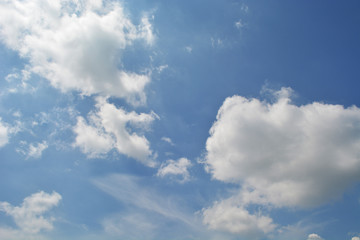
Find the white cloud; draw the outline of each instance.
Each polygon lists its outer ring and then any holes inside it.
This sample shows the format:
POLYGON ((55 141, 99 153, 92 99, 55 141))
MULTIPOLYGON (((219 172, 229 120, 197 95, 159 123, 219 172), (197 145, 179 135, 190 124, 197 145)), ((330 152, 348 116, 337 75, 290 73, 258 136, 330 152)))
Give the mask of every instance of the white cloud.
POLYGON ((44 141, 40 143, 31 143, 29 144, 25 141, 21 141, 20 144, 23 145, 21 148, 16 149, 16 151, 26 156, 26 159, 33 158, 35 158, 36 159, 41 157, 44 150, 48 148, 48 145, 46 141, 44 141))
POLYGON ((160 74, 161 73, 166 69, 168 68, 168 67, 167 63, 166 65, 162 65, 156 68, 158 73, 160 74))
POLYGON ((238 205, 234 199, 230 198, 219 202, 215 202, 213 206, 209 208, 203 210, 203 223, 209 226, 210 230, 211 229, 229 232, 235 234, 240 234, 248 237, 252 239, 256 239, 260 238, 266 234, 272 232, 276 227, 273 221, 270 217, 259 214, 252 214, 242 206, 238 205))
POLYGON ((189 53, 192 53, 193 50, 191 46, 187 46, 184 48, 185 50, 186 51, 189 53))
POLYGON ((9 138, 8 134, 9 130, 8 127, 6 127, 1 121, 1 117, 0 119, 0 147, 1 147, 5 146, 8 142, 9 138))
POLYGON ((242 4, 241 9, 243 11, 246 13, 248 13, 249 9, 249 8, 246 4, 242 4))
POLYGON ((174 144, 170 138, 166 137, 162 137, 161 140, 168 143, 173 146, 174 146, 174 144))
POLYGON ((19 52, 20 56, 29 60, 29 71, 38 74, 50 81, 53 86, 65 91, 75 90, 87 95, 100 93, 104 95, 124 98, 132 104, 141 104, 145 102, 144 86, 151 80, 148 74, 129 72, 117 67, 121 65, 120 58, 121 51, 134 43, 134 41, 141 40, 150 45, 154 42, 151 23, 147 17, 142 17, 140 25, 134 25, 124 12, 123 8, 119 2, 92 1, 88 0, 82 1, 71 0, 67 1, 54 0, 50 2, 42 0, 15 0, 0 2, 0 38, 10 48, 19 52))
MULTIPOLYGON (((17 226, 18 226, 22 233, 36 234, 43 230, 52 230, 54 218, 45 218, 44 215, 47 212, 52 208, 58 205, 58 204, 61 199, 61 195, 56 192, 50 194, 40 191, 40 192, 33 194, 30 196, 25 198, 21 206, 13 206, 7 202, 0 202, 0 211, 2 211, 13 218, 17 226)), ((16 230, 6 231, 3 229, 4 234, 19 233, 16 230)))
MULTIPOLYGON (((219 110, 216 121, 210 130, 210 135, 206 143, 206 155, 204 161, 207 170, 214 179, 240 185, 240 191, 231 198, 235 203, 231 205, 225 204, 229 199, 216 203, 205 212, 217 213, 221 217, 227 217, 216 209, 224 205, 224 212, 232 211, 236 212, 236 207, 241 214, 251 205, 256 204, 265 207, 315 207, 337 198, 349 187, 360 180, 360 109, 354 106, 348 108, 338 105, 333 105, 316 102, 301 106, 292 105, 290 98, 292 90, 288 88, 283 88, 279 91, 272 94, 276 98, 274 103, 236 96, 227 98, 219 110)), ((214 221, 213 228, 224 226, 219 222, 214 221)))
POLYGON ((188 169, 191 165, 191 161, 186 158, 181 158, 176 161, 171 159, 170 159, 161 165, 157 173, 157 176, 164 177, 168 175, 177 175, 181 176, 182 180, 180 181, 183 182, 188 181, 190 176, 188 170, 188 169))
POLYGON ((116 149, 119 153, 124 154, 137 160, 148 166, 154 167, 155 165, 154 159, 155 156, 150 149, 150 145, 145 136, 139 134, 134 131, 136 129, 147 130, 152 121, 158 116, 154 113, 147 114, 143 113, 139 114, 134 112, 126 112, 123 108, 118 108, 113 104, 108 103, 106 99, 97 97, 96 112, 91 112, 88 118, 90 123, 88 125, 83 117, 78 117, 78 121, 73 130, 77 134, 74 145, 76 147, 80 147, 81 151, 86 154, 91 158, 96 157, 100 157, 112 149, 116 149))
POLYGON ((276 102, 272 104, 254 99, 248 99, 238 96, 227 98, 218 112, 217 121, 213 124, 206 145, 207 153, 205 161, 208 169, 214 178, 225 182, 242 183, 258 200, 254 199, 256 203, 262 199, 276 206, 291 206, 310 207, 319 205, 337 197, 349 186, 360 179, 359 174, 360 161, 359 157, 360 137, 360 109, 354 106, 346 109, 342 106, 325 104, 316 102, 298 107, 292 104, 289 98, 290 90, 284 88, 276 94, 278 98, 276 102))
POLYGON ((74 128, 74 132, 77 134, 74 146, 80 147, 81 151, 86 154, 90 158, 101 157, 108 152, 114 147, 114 140, 110 135, 105 133, 103 129, 99 127, 93 126, 87 124, 84 118, 78 116, 77 124, 74 128))
POLYGON ((246 26, 246 24, 240 19, 236 22, 235 23, 235 27, 238 29, 240 29, 246 26))
POLYGON ((323 238, 321 238, 318 234, 312 233, 313 234, 309 234, 307 240, 323 240, 323 238))
POLYGON ((28 158, 40 158, 42 156, 42 152, 47 148, 48 148, 47 142, 45 141, 44 141, 41 143, 31 144, 29 145, 28 158))
POLYGON ((360 237, 355 237, 357 236, 351 238, 353 239, 350 240, 360 240, 360 237))

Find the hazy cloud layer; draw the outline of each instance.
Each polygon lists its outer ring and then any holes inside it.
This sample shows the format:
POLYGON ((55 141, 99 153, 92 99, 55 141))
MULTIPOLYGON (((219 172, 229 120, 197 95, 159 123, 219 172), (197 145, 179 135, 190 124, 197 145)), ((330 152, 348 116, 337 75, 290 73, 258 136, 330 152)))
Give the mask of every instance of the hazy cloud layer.
MULTIPOLYGON (((206 167, 214 179, 239 184, 241 188, 240 192, 233 197, 237 199, 236 204, 231 204, 227 207, 232 208, 237 204, 240 208, 252 204, 269 205, 277 207, 313 207, 327 202, 340 196, 350 186, 360 180, 360 109, 354 106, 348 108, 338 105, 333 105, 316 102, 301 106, 292 105, 290 98, 291 89, 283 88, 273 94, 276 99, 274 103, 236 96, 227 98, 219 110, 216 121, 210 131, 210 136, 207 140, 206 147, 207 153, 205 159, 206 167)), ((222 204, 217 202, 214 206, 205 211, 205 223, 210 224, 207 212, 214 212, 222 204)), ((209 225, 215 228, 225 228, 220 224, 209 225)), ((221 217, 216 214, 212 217, 221 217)))
POLYGON ((146 44, 152 44, 154 40, 151 25, 148 18, 144 17, 138 26, 134 25, 125 13, 119 2, 87 1, 65 1, 55 0, 50 2, 41 0, 29 1, 16 1, 3 1, 0 5, 0 32, 1 40, 9 47, 19 53, 21 57, 29 60, 29 71, 38 74, 50 81, 52 85, 64 91, 75 90, 87 95, 99 93, 104 95, 124 98, 132 104, 141 104, 145 102, 144 86, 151 80, 148 74, 129 72, 124 69, 118 69, 121 64, 121 51, 137 40, 141 40, 146 44))

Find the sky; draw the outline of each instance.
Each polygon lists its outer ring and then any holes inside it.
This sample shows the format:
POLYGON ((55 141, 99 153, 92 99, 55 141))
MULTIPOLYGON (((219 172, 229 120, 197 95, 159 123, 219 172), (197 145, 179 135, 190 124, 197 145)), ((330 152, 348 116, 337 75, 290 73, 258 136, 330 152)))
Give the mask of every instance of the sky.
POLYGON ((0 2, 0 240, 126 239, 165 240, 201 239, 222 240, 333 240, 337 239, 360 240, 360 66, 360 1, 340 1, 195 0, 191 1, 141 0, 5 0, 0 2))

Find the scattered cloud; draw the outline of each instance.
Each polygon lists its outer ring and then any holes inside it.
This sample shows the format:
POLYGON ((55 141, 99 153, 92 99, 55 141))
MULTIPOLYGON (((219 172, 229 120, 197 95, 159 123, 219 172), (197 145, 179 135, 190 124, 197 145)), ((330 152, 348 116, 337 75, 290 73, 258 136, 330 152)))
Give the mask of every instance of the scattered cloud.
POLYGON ((323 240, 323 238, 321 238, 318 234, 312 233, 313 234, 309 234, 307 240, 323 240))
POLYGON ((106 99, 99 97, 97 99, 96 112, 91 112, 88 117, 89 123, 82 117, 78 117, 77 123, 73 130, 76 134, 76 138, 73 146, 78 147, 90 158, 94 158, 103 156, 111 150, 116 149, 119 153, 135 159, 150 167, 154 167, 156 164, 154 160, 156 156, 150 149, 150 145, 146 137, 135 132, 135 129, 148 130, 149 126, 158 116, 154 113, 147 114, 143 113, 139 114, 135 112, 127 112, 121 108, 117 108, 114 104, 108 103, 106 99))
POLYGON ((243 12, 248 13, 249 9, 249 8, 246 4, 242 4, 241 9, 243 12))
MULTIPOLYGON (((0 30, 1 40, 10 48, 18 52, 21 57, 29 60, 28 72, 37 74, 46 79, 55 87, 65 91, 76 90, 85 95, 98 94, 123 98, 134 105, 143 104, 146 100, 144 89, 150 78, 149 74, 130 72, 119 68, 121 61, 119 53, 136 41, 141 41, 150 46, 155 39, 149 17, 143 17, 139 26, 134 25, 124 12, 120 2, 96 1, 65 1, 55 0, 50 3, 39 0, 32 1, 28 0, 3 1, 0 5, 0 30)), ((8 76, 9 79, 15 77, 19 78, 21 76, 8 76)))
POLYGON ((237 201, 233 201, 235 200, 231 198, 219 202, 215 202, 213 206, 202 211, 203 215, 203 223, 209 227, 210 229, 228 232, 235 234, 240 234, 247 237, 251 239, 258 239, 273 231, 276 227, 271 218, 260 213, 256 213, 252 214, 242 206, 239 205, 237 201))
POLYGON ((210 135, 206 143, 205 167, 214 179, 240 185, 240 192, 234 196, 236 204, 226 205, 227 199, 215 204, 205 212, 218 213, 220 218, 225 216, 217 210, 221 205, 232 209, 237 204, 240 212, 245 207, 255 203, 262 206, 287 207, 315 207, 337 198, 350 186, 360 180, 359 174, 360 164, 359 154, 360 140, 360 109, 354 106, 348 108, 338 105, 333 105, 316 102, 301 106, 292 105, 290 98, 292 91, 289 87, 273 93, 276 102, 270 103, 256 99, 249 99, 239 96, 228 97, 219 110, 216 121, 210 129, 210 135))
POLYGON ((168 137, 162 137, 161 140, 168 143, 173 146, 174 146, 174 144, 170 138, 168 137))
POLYGON ((35 158, 40 158, 42 154, 42 153, 48 146, 46 141, 41 142, 43 143, 30 144, 29 146, 28 157, 35 158))
POLYGON ((0 120, 0 147, 2 147, 6 145, 8 143, 9 139, 8 133, 9 131, 8 127, 1 122, 1 117, 0 120))
POLYGON ((186 46, 185 49, 185 51, 189 52, 187 53, 192 53, 193 50, 191 46, 186 46))
POLYGON ((244 21, 240 19, 236 22, 235 23, 235 27, 238 29, 240 29, 246 26, 247 24, 243 22, 244 21))
POLYGON ((18 152, 26 156, 26 159, 33 158, 37 159, 41 157, 44 150, 48 148, 48 145, 46 141, 44 141, 40 143, 31 143, 29 144, 25 141, 24 141, 19 143, 23 145, 23 147, 22 148, 18 148, 17 151, 18 152))
POLYGON ((191 161, 186 158, 181 158, 177 160, 178 161, 170 159, 161 165, 157 173, 157 176, 164 177, 170 175, 174 175, 181 176, 181 182, 185 182, 189 180, 190 175, 188 171, 188 169, 191 165, 191 161))
MULTIPOLYGON (((25 198, 21 206, 13 206, 7 202, 0 202, 0 211, 4 212, 8 215, 12 217, 16 224, 18 226, 22 233, 36 234, 43 230, 47 230, 48 231, 53 229, 53 225, 52 222, 56 219, 52 218, 47 218, 43 215, 54 207, 57 206, 62 197, 57 192, 53 192, 50 194, 41 191, 30 196, 25 198)), ((10 230, 6 232, 9 234, 14 233, 19 233, 15 230, 10 230)), ((5 229, 0 230, 5 232, 5 229)))
POLYGON ((210 40, 211 40, 211 44, 213 48, 218 47, 223 47, 224 45, 223 40, 219 38, 215 38, 211 37, 210 40))
POLYGON ((158 73, 162 73, 164 70, 168 68, 168 65, 162 65, 156 68, 158 73))

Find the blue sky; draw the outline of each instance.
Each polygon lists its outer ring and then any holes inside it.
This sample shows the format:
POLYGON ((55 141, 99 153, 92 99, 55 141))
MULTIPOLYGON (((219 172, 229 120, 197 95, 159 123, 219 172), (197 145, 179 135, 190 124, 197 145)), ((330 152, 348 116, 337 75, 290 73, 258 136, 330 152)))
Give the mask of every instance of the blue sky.
POLYGON ((0 238, 6 240, 51 239, 229 239, 360 240, 360 186, 360 100, 358 91, 360 75, 360 18, 358 1, 194 1, 169 1, 55 0, 13 0, 0 2, 0 238))

